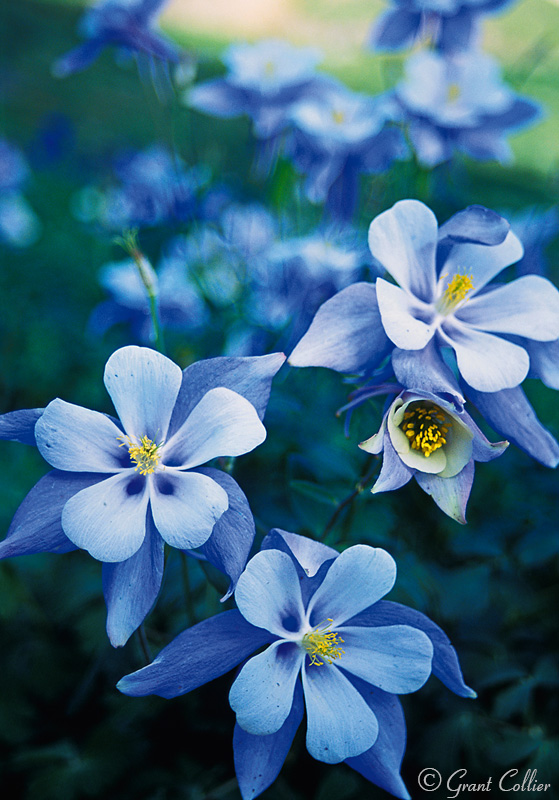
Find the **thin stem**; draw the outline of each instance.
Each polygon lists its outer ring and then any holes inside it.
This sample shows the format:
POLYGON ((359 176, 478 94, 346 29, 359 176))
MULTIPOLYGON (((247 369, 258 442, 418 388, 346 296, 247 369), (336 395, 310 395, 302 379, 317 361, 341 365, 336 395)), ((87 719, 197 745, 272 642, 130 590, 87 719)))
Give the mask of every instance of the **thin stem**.
POLYGON ((138 639, 140 644, 141 649, 147 665, 152 662, 152 656, 151 652, 145 631, 143 623, 142 623, 137 630, 138 639))
MULTIPOLYGON (((323 532, 322 539, 323 541, 329 533, 334 527, 343 511, 351 505, 357 496, 363 492, 369 482, 373 477, 377 470, 376 458, 373 465, 359 481, 355 486, 354 490, 345 498, 339 503, 326 525, 323 532)), ((366 467, 370 466, 370 460, 367 461, 366 467)))

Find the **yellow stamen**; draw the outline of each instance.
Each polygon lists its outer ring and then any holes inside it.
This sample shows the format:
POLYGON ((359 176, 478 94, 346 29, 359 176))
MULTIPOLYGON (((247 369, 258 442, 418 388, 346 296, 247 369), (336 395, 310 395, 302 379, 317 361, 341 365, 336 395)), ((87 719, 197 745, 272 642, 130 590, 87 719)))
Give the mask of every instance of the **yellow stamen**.
POLYGON ((404 418, 401 428, 410 441, 411 449, 421 451, 426 458, 447 443, 446 436, 450 428, 450 420, 438 406, 417 405, 412 409, 404 412, 404 418))
POLYGON ((447 315, 463 301, 465 300, 469 292, 474 289, 473 279, 473 275, 455 274, 452 279, 448 281, 446 289, 437 302, 436 305, 437 310, 443 315, 447 315))
POLYGON ((451 103, 456 102, 459 98, 461 93, 461 89, 457 83, 452 83, 448 85, 447 96, 447 102, 451 103))
POLYGON ((121 440, 120 446, 128 446, 128 452, 132 461, 136 463, 135 471, 139 471, 141 475, 153 474, 159 463, 161 457, 159 451, 160 448, 163 443, 157 444, 145 435, 139 440, 139 444, 131 440, 129 436, 116 437, 121 440))
POLYGON ((345 115, 343 111, 337 110, 333 110, 332 113, 332 118, 335 123, 339 125, 342 124, 345 120, 345 115))
POLYGON ((325 661, 330 664, 341 656, 345 652, 337 646, 345 641, 336 632, 330 630, 333 620, 328 618, 327 623, 317 626, 303 637, 302 645, 309 655, 311 665, 322 666, 325 661), (322 657, 324 661, 320 661, 322 657))
POLYGON ((274 62, 273 63, 271 60, 267 61, 264 67, 264 71, 266 75, 271 77, 275 73, 276 69, 274 62))

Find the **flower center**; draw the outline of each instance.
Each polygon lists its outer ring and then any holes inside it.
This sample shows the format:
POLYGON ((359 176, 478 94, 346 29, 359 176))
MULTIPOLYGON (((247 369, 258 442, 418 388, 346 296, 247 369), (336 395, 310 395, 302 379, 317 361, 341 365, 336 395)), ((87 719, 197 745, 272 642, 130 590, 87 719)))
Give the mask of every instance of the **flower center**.
POLYGON ((460 86, 456 83, 450 83, 448 87, 447 94, 447 103, 455 103, 459 99, 461 92, 460 86))
POLYGON ((446 288, 436 304, 436 308, 439 313, 445 316, 457 307, 461 302, 465 300, 469 292, 474 289, 473 275, 465 275, 455 274, 451 280, 447 282, 446 288))
POLYGON ((141 475, 153 474, 159 463, 161 456, 159 450, 163 443, 157 444, 145 435, 137 443, 128 436, 117 437, 122 440, 120 446, 128 446, 128 452, 131 460, 136 464, 135 471, 139 471, 141 475))
POLYGON ((329 619, 324 623, 317 626, 311 631, 305 634, 302 641, 302 646, 308 654, 310 658, 310 663, 318 666, 323 665, 325 661, 330 664, 341 656, 345 652, 337 646, 345 641, 336 632, 330 630, 333 620, 329 619))
POLYGON ((335 124, 340 125, 345 122, 345 115, 343 111, 337 110, 333 110, 332 113, 332 118, 335 124))
POLYGON ((266 75, 266 76, 270 77, 274 75, 276 71, 276 67, 274 62, 270 60, 265 63, 264 67, 264 71, 266 75))
POLYGON ((421 451, 427 459, 435 451, 447 443, 446 435, 450 428, 450 421, 438 406, 428 406, 418 405, 412 409, 405 411, 401 428, 409 440, 412 449, 421 451))

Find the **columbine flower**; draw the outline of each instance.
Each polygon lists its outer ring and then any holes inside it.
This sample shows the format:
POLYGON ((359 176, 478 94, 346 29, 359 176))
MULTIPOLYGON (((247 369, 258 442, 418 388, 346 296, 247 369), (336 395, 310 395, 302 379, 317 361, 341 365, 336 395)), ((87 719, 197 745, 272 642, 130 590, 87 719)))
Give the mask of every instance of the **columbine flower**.
POLYGON ((352 92, 336 81, 328 80, 316 91, 300 99, 290 110, 289 118, 295 128, 289 146, 296 168, 307 175, 305 189, 308 199, 314 203, 325 203, 335 217, 351 218, 358 195, 360 174, 380 173, 386 170, 395 159, 404 158, 408 153, 400 130, 387 125, 397 112, 392 99, 386 95, 372 97, 352 92))
POLYGON ((104 563, 104 587, 108 610, 107 628, 112 644, 123 644, 148 613, 158 593, 162 575, 164 542, 183 550, 202 547, 201 554, 230 577, 233 587, 246 561, 255 531, 246 500, 234 480, 217 469, 201 467, 216 456, 236 456, 250 451, 266 438, 262 421, 272 378, 285 359, 281 354, 249 359, 214 359, 193 364, 183 372, 176 364, 153 350, 131 346, 122 348, 111 355, 105 369, 105 383, 120 419, 55 399, 44 411, 28 410, 0 417, 0 437, 35 443, 45 459, 55 468, 33 488, 16 513, 6 539, 0 545, 0 558, 44 551, 61 552, 76 548, 84 549, 104 563))
POLYGON ((477 29, 480 17, 485 14, 495 12, 510 4, 512 0, 442 0, 393 0, 393 7, 384 13, 375 24, 370 37, 370 46, 375 49, 384 50, 395 50, 410 46, 419 38, 425 38, 444 52, 453 52, 468 49, 477 37, 477 29))
POLYGON ((307 715, 307 748, 313 757, 328 764, 344 761, 374 783, 401 798, 410 798, 399 773, 405 746, 405 725, 401 707, 395 695, 417 691, 433 671, 451 690, 466 698, 476 694, 464 684, 455 652, 444 633, 425 616, 406 607, 380 599, 393 587, 397 567, 388 552, 364 545, 350 547, 340 555, 333 549, 294 534, 275 530, 265 538, 262 551, 250 561, 237 586, 235 597, 238 608, 204 621, 180 634, 151 664, 119 681, 118 689, 135 697, 154 693, 168 698, 183 694, 228 671, 266 643, 269 647, 246 662, 233 684, 229 700, 237 716, 234 740, 236 770, 243 798, 255 798, 276 779, 303 715, 303 697, 307 715))
POLYGON ((530 100, 518 96, 502 80, 499 64, 489 56, 477 51, 470 51, 446 58, 434 52, 419 52, 407 59, 405 79, 395 88, 395 94, 409 123, 409 135, 420 162, 426 166, 432 167, 450 159, 456 150, 479 160, 496 160, 504 164, 512 160, 512 152, 505 138, 506 134, 533 122, 540 114, 539 106, 530 100))
MULTIPOLYGON (((348 287, 321 307, 309 330, 291 355, 290 362, 296 366, 328 366, 350 372, 374 368, 394 348, 415 353, 417 372, 431 371, 436 348, 452 348, 456 357, 458 370, 468 384, 480 392, 495 392, 520 385, 529 372, 529 356, 525 345, 528 339, 546 343, 559 337, 559 292, 547 279, 534 275, 524 276, 505 285, 491 285, 489 281, 522 256, 522 245, 502 217, 478 206, 471 207, 453 217, 439 229, 434 215, 421 201, 405 200, 374 218, 369 229, 369 244, 372 254, 397 283, 378 278, 375 285, 360 283, 348 287)), ((404 386, 419 386, 414 381, 398 379, 404 386)))
POLYGON ((79 23, 79 32, 86 42, 59 58, 53 66, 53 74, 59 77, 64 77, 88 67, 95 61, 105 46, 114 46, 128 53, 145 53, 155 58, 176 63, 181 59, 180 50, 172 43, 154 30, 154 21, 168 0, 99 0, 85 12, 79 23))
POLYGON ((405 390, 393 401, 384 417, 379 432, 359 445, 364 450, 373 454, 383 453, 383 465, 378 478, 372 489, 373 493, 394 490, 406 484, 413 476, 424 491, 431 496, 444 512, 461 523, 466 523, 465 512, 474 477, 474 461, 489 461, 501 455, 509 444, 505 441, 494 444, 489 442, 465 410, 431 393, 405 390))

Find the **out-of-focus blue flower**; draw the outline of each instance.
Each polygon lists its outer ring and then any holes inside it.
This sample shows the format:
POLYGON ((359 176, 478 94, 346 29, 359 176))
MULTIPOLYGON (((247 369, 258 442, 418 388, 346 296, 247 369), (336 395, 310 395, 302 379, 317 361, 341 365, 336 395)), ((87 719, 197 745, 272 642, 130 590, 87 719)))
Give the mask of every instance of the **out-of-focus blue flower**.
POLYGON ((312 203, 326 203, 333 216, 347 219, 351 218, 358 196, 360 175, 384 172, 395 159, 407 157, 408 153, 401 131, 388 123, 396 116, 398 111, 392 97, 385 95, 373 97, 353 92, 334 80, 324 80, 319 90, 300 99, 290 110, 289 119, 295 128, 289 143, 290 154, 297 169, 306 175, 305 192, 312 203))
POLYGON ((59 112, 54 112, 45 115, 41 120, 37 131, 29 147, 30 160, 35 169, 52 168, 71 151, 74 145, 75 137, 74 125, 67 115, 59 112))
POLYGON ((369 46, 374 49, 391 51, 411 46, 418 39, 425 39, 442 51, 449 53, 468 49, 477 41, 480 18, 484 15, 496 12, 511 4, 512 0, 392 0, 393 6, 381 15, 371 31, 369 46))
POLYGON ((121 680, 117 688, 131 696, 155 694, 168 698, 183 694, 229 671, 266 643, 270 646, 245 662, 230 691, 230 703, 237 716, 234 738, 235 764, 241 793, 245 800, 256 797, 276 779, 307 707, 307 748, 313 757, 325 763, 345 762, 366 778, 400 798, 410 798, 399 772, 405 748, 405 722, 397 695, 419 690, 432 672, 461 697, 475 697, 475 693, 465 685, 454 649, 442 630, 421 613, 382 599, 395 583, 396 565, 387 551, 365 545, 352 546, 341 554, 322 544, 278 529, 266 536, 261 550, 248 564, 236 587, 235 598, 238 608, 210 618, 183 632, 160 653, 153 663, 121 680))
POLYGON ((506 140, 507 134, 535 121, 542 111, 535 102, 519 96, 503 82, 499 64, 489 56, 476 50, 445 57, 434 52, 426 51, 415 53, 406 62, 404 80, 395 88, 395 95, 409 124, 409 135, 419 161, 426 166, 432 167, 450 159, 456 150, 479 160, 496 160, 504 164, 512 160, 512 152, 506 140))
POLYGON ((245 564, 255 531, 245 496, 232 478, 218 470, 201 466, 219 456, 236 456, 250 451, 264 440, 266 433, 261 421, 267 403, 272 378, 285 359, 281 353, 252 359, 219 358, 195 363, 182 372, 178 366, 154 350, 129 346, 116 351, 107 361, 104 380, 120 419, 55 399, 44 409, 8 413, 0 418, 0 437, 34 443, 54 470, 39 481, 17 511, 6 538, 0 545, 0 558, 46 551, 63 552, 80 547, 104 563, 104 590, 108 608, 107 631, 112 644, 122 646, 150 610, 158 594, 162 575, 164 542, 183 550, 201 547, 201 555, 231 577, 231 592, 245 564))
POLYGON ((87 41, 60 57, 54 64, 52 70, 55 77, 64 77, 87 68, 93 63, 106 46, 113 46, 128 54, 144 53, 155 58, 176 63, 181 60, 181 52, 178 47, 158 33, 155 27, 156 19, 167 0, 98 0, 95 4, 85 12, 79 23, 79 34, 87 41))
POLYGON ((382 469, 372 489, 373 493, 398 489, 414 477, 423 490, 430 495, 444 512, 461 523, 466 523, 465 512, 474 477, 474 461, 489 461, 501 455, 509 444, 505 441, 494 444, 489 442, 460 403, 456 405, 431 393, 405 390, 396 397, 385 414, 379 432, 359 445, 363 450, 376 455, 383 453, 382 469))
POLYGON ((522 243, 524 250, 524 255, 515 266, 516 275, 536 274, 544 276, 548 274, 548 265, 545 250, 549 243, 556 238, 559 233, 559 216, 556 207, 543 211, 536 208, 529 208, 521 212, 506 213, 506 217, 510 220, 511 228, 522 243))
MULTIPOLYGON (((158 317, 164 329, 195 330, 200 328, 208 321, 208 311, 197 287, 190 277, 188 263, 185 259, 182 237, 177 237, 168 243, 165 253, 160 262, 157 274, 145 260, 144 268, 150 271, 152 284, 155 288, 158 317)), ((155 335, 151 315, 149 297, 135 262, 130 259, 124 261, 107 264, 100 270, 99 281, 112 297, 97 306, 90 317, 89 328, 95 334, 102 335, 114 324, 122 322, 130 324, 137 339, 142 342, 153 341, 155 335)))
POLYGON ((208 173, 203 167, 187 168, 179 158, 172 156, 164 146, 155 144, 143 150, 122 152, 115 160, 114 172, 118 181, 104 190, 89 186, 82 191, 74 203, 74 212, 84 222, 96 222, 106 229, 120 233, 126 229, 177 223, 191 219, 195 212, 198 193, 208 180, 208 173))
POLYGON ((12 247, 25 247, 34 243, 39 235, 41 227, 39 219, 29 205, 22 193, 22 189, 29 177, 29 167, 21 149, 4 139, 0 139, 0 242, 12 247))

